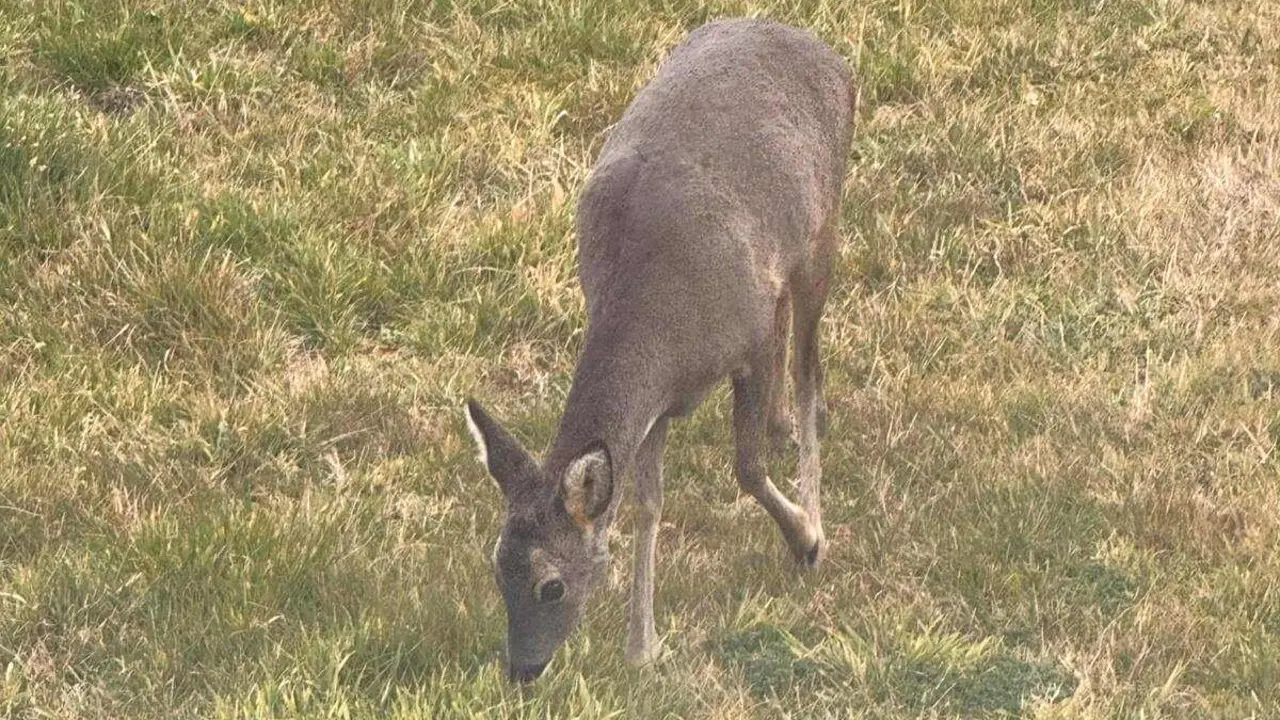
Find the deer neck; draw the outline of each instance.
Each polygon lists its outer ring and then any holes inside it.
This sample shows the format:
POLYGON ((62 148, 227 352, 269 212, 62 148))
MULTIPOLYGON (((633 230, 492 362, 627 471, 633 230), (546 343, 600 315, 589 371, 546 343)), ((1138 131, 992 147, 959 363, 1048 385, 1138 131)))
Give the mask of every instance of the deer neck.
POLYGON ((549 477, 557 478, 570 461, 593 442, 603 442, 610 455, 615 480, 629 475, 635 452, 657 419, 666 410, 669 381, 664 375, 663 355, 652 341, 622 332, 589 332, 577 368, 556 438, 547 457, 545 468, 549 477))

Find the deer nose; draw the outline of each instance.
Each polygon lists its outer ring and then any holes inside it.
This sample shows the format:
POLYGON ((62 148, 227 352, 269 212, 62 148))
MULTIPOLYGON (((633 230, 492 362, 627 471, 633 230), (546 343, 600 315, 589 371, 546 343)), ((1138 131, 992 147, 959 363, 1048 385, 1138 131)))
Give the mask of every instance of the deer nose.
POLYGON ((509 679, 514 682, 525 683, 530 682, 538 678, 542 674, 548 663, 540 663, 542 664, 517 666, 513 665, 509 667, 509 679))

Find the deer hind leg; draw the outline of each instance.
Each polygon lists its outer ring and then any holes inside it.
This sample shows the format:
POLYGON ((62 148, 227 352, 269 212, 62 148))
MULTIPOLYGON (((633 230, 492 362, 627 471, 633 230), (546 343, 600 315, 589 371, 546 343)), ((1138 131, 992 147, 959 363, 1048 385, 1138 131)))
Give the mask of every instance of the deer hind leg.
POLYGON ((662 457, 668 425, 667 419, 661 418, 653 426, 637 451, 634 467, 637 509, 637 524, 635 540, 634 573, 628 621, 628 638, 624 658, 628 664, 635 666, 645 664, 655 659, 659 650, 653 614, 654 573, 657 536, 663 501, 662 457))
MULTIPOLYGON (((817 565, 826 549, 821 520, 820 486, 821 482, 820 441, 826 430, 827 413, 823 389, 824 382, 819 343, 820 322, 829 284, 829 262, 824 262, 811 274, 798 278, 792 283, 793 303, 794 352, 792 370, 796 396, 796 423, 799 446, 798 481, 801 504, 817 534, 818 542, 810 565, 817 565)), ((829 236, 818 239, 821 246, 834 247, 834 228, 824 231, 829 236)))
POLYGON ((768 435, 774 450, 780 452, 788 448, 793 443, 793 428, 792 415, 785 389, 787 349, 791 326, 792 307, 789 291, 784 290, 777 303, 775 310, 772 367, 772 378, 769 396, 768 435))
POLYGON ((812 524, 806 511, 786 498, 767 476, 763 451, 766 436, 767 414, 771 388, 774 377, 770 366, 771 356, 766 356, 764 360, 733 376, 733 418, 736 456, 735 467, 737 479, 743 490, 752 495, 777 523, 796 561, 810 567, 816 560, 821 540, 820 528, 812 524))

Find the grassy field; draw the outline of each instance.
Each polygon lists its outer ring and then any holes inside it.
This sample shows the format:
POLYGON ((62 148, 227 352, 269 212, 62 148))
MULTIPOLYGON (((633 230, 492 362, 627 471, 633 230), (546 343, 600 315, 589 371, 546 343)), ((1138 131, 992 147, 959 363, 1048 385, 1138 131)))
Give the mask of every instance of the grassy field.
POLYGON ((11 718, 275 718, 1280 717, 1280 2, 1252 0, 794 0, 788 2, 545 0, 0 0, 0 716, 11 718), (459 405, 477 395, 536 449, 551 439, 581 336, 584 312, 575 274, 574 201, 607 128, 683 32, 717 15, 764 15, 812 28, 855 65, 863 98, 845 198, 839 278, 824 324, 832 428, 824 447, 828 563, 812 577, 792 573, 773 523, 732 481, 728 393, 722 390, 672 433, 656 612, 665 657, 639 672, 622 664, 632 516, 621 514, 612 580, 544 680, 523 691, 505 685, 499 663, 505 622, 487 561, 502 512, 500 492, 476 463, 459 405))

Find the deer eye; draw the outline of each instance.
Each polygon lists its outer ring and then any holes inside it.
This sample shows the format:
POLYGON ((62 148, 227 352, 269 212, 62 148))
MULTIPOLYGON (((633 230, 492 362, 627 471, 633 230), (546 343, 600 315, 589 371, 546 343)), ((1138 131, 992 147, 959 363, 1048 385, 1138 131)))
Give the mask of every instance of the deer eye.
POLYGON ((550 603, 558 601, 562 599, 565 593, 565 587, 562 581, 558 579, 550 579, 536 585, 534 594, 536 601, 540 603, 550 603))

